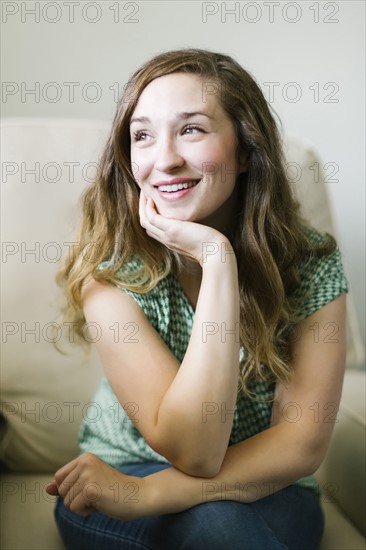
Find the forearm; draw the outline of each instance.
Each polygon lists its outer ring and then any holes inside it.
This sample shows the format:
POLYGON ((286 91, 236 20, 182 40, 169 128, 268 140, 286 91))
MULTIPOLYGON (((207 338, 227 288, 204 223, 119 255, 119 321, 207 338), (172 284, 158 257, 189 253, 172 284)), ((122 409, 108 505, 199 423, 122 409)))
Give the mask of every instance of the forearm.
POLYGON ((190 476, 175 468, 171 467, 142 478, 124 474, 108 465, 93 454, 85 453, 67 464, 55 473, 55 480, 47 485, 48 494, 63 496, 65 505, 73 511, 84 516, 99 511, 121 520, 128 521, 148 516, 176 513, 207 502, 222 500, 230 500, 246 503, 260 499, 277 491, 298 479, 313 472, 318 465, 319 458, 323 452, 311 436, 306 437, 306 430, 301 426, 283 422, 243 442, 228 448, 220 472, 211 479, 190 476))
POLYGON ((145 490, 149 504, 146 508, 149 515, 174 513, 182 511, 205 502, 219 500, 234 500, 240 502, 249 502, 258 500, 275 492, 292 483, 302 477, 310 474, 316 469, 315 462, 316 452, 311 452, 304 442, 304 432, 292 424, 282 423, 267 430, 247 440, 228 448, 220 472, 211 479, 190 476, 174 468, 170 468, 144 478, 145 490))
POLYGON ((183 361, 172 383, 160 404, 157 420, 157 427, 160 439, 168 444, 168 457, 171 462, 183 455, 190 457, 197 456, 197 464, 209 453, 213 463, 220 465, 226 451, 231 430, 237 393, 239 369, 239 295, 236 258, 234 254, 230 252, 223 259, 219 253, 216 257, 209 257, 202 267, 202 280, 189 344, 183 361))

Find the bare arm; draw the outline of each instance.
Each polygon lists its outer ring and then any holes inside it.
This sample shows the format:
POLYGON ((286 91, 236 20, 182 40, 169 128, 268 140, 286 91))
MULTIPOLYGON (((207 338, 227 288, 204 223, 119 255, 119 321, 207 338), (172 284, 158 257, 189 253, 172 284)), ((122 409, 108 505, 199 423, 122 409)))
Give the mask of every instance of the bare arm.
POLYGON ((279 385, 271 428, 228 448, 220 472, 210 479, 190 476, 175 468, 170 468, 143 478, 124 475, 107 465, 91 454, 83 455, 56 472, 55 481, 48 486, 47 491, 52 494, 61 494, 65 499, 65 504, 80 515, 88 515, 98 509, 119 519, 130 520, 145 516, 179 512, 204 502, 218 500, 254 501, 273 493, 316 470, 324 458, 329 442, 339 404, 345 365, 345 295, 342 295, 312 315, 301 324, 301 338, 294 344, 293 379, 286 389, 279 385), (321 328, 331 321, 339 329, 334 342, 315 341, 312 326, 317 322, 321 328), (134 483, 138 497, 132 505, 124 496, 129 483, 134 483), (288 404, 295 404, 300 413, 296 422, 282 411, 288 410, 288 404), (99 489, 99 494, 92 498, 82 488, 92 481, 99 489), (111 487, 120 486, 119 499, 111 487), (332 414, 328 415, 330 405, 332 414))
POLYGON ((206 501, 227 499, 248 502, 260 499, 292 483, 300 478, 314 473, 324 458, 335 422, 340 400, 345 364, 345 310, 346 296, 342 295, 312 315, 300 324, 301 336, 294 345, 294 375, 288 387, 278 385, 271 428, 228 448, 220 473, 208 480, 189 476, 172 468, 146 477, 142 489, 150 496, 152 509, 158 514, 177 512, 206 501), (325 338, 314 339, 313 323, 319 323, 320 331, 330 321, 339 329, 333 342, 327 342, 325 338))
POLYGON ((206 404, 226 403, 227 410, 233 410, 236 402, 239 367, 239 296, 236 259, 229 241, 218 231, 196 223, 168 221, 151 212, 155 222, 154 230, 161 231, 166 242, 169 238, 173 244, 179 236, 179 247, 193 248, 192 257, 200 261, 203 275, 190 340, 184 359, 180 365, 133 299, 113 286, 90 281, 85 286, 83 295, 85 317, 88 322, 97 322, 101 328, 102 336, 96 345, 107 376, 120 403, 135 402, 139 408, 137 428, 149 444, 178 468, 192 475, 213 476, 219 471, 226 452, 234 416, 228 414, 224 422, 219 415, 207 415, 203 422, 206 404), (131 343, 121 340, 114 343, 113 332, 108 328, 116 324, 121 327, 132 322, 138 329, 138 342, 131 343), (202 242, 214 244, 219 252, 202 259, 202 242))

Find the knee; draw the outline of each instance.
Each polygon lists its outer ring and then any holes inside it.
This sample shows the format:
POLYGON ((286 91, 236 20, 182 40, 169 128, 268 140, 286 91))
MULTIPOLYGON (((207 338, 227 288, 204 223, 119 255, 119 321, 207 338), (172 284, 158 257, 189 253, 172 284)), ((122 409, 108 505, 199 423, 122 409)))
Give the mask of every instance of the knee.
POLYGON ((232 501, 216 501, 218 502, 203 503, 185 512, 187 515, 187 527, 182 548, 187 550, 191 549, 200 550, 221 550, 228 547, 232 550, 243 550, 243 534, 246 530, 246 525, 253 522, 252 513, 248 505, 232 501))

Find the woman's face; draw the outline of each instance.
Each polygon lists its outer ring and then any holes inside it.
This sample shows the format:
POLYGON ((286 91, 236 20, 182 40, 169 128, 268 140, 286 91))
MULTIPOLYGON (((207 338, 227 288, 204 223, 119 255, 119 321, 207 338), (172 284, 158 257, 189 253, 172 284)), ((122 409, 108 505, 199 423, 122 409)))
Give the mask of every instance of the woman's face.
POLYGON ((131 161, 135 178, 139 186, 146 196, 153 199, 160 214, 166 217, 186 221, 207 222, 211 225, 223 224, 229 221, 237 207, 234 190, 239 169, 237 161, 237 140, 234 125, 220 104, 218 95, 204 92, 217 87, 209 86, 199 76, 183 73, 175 73, 154 79, 142 92, 132 116, 130 125, 131 139, 131 161))

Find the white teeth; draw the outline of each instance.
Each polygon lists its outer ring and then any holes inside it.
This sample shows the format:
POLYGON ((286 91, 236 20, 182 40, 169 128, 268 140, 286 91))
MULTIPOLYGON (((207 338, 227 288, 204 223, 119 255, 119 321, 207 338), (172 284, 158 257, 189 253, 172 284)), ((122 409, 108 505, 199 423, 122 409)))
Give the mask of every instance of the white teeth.
POLYGON ((192 182, 181 183, 183 184, 163 185, 158 187, 159 192, 160 191, 167 192, 174 192, 192 187, 198 183, 197 181, 190 181, 192 182))

